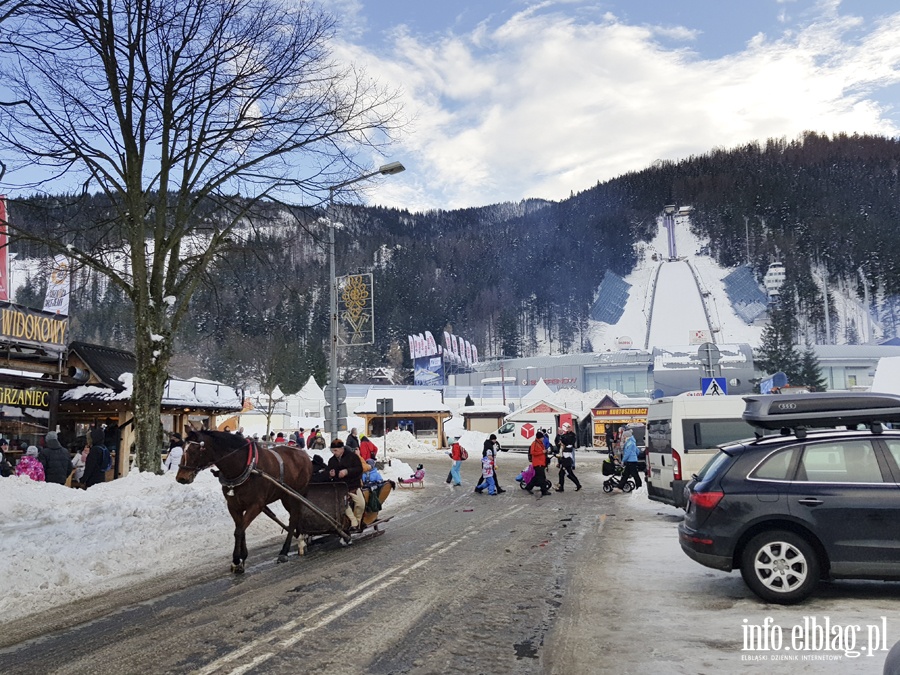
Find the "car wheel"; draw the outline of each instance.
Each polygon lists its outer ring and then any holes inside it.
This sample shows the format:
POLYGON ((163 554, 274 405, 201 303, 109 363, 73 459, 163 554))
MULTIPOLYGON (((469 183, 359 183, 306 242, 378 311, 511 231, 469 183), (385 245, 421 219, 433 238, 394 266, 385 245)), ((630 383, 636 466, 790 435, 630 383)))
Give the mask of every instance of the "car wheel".
POLYGON ((804 538, 792 532, 774 530, 756 535, 744 548, 741 559, 741 571, 744 581, 753 592, 764 600, 779 604, 793 604, 801 601, 811 594, 818 582, 820 574, 820 564, 813 548, 804 538))

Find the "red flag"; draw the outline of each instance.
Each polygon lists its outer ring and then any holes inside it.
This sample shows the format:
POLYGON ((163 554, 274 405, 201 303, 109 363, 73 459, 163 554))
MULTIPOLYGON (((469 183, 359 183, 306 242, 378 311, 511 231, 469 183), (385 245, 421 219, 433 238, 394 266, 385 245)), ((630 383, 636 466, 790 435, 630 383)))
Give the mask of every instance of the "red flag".
POLYGON ((5 301, 9 301, 9 279, 7 222, 6 195, 0 195, 0 300, 5 301))

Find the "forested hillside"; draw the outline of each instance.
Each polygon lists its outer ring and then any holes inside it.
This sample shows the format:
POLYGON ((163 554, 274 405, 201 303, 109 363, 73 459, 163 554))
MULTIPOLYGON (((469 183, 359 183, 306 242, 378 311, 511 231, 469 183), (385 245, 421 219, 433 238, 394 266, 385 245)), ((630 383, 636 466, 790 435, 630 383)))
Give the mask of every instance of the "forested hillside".
MULTIPOLYGON (((481 355, 530 355, 550 337, 555 351, 576 352, 592 348, 582 337, 588 311, 606 269, 625 275, 634 267, 633 242, 650 237, 663 204, 692 205, 695 230, 710 238, 710 252, 725 266, 750 262, 760 276, 776 256, 787 266, 786 303, 797 303, 818 333, 823 319, 820 292, 811 275, 819 260, 831 278, 861 287, 860 274, 884 297, 896 296, 900 285, 898 226, 900 142, 889 138, 807 135, 795 141, 774 140, 655 166, 598 184, 559 203, 533 200, 461 210, 418 213, 377 207, 343 206, 336 209, 338 274, 370 269, 375 277, 375 346, 342 350, 344 366, 409 365, 405 335, 429 330, 436 335, 449 327, 478 346, 481 355)), ((294 392, 311 373, 324 383, 328 335, 327 229, 316 210, 273 206, 247 223, 246 236, 217 265, 207 284, 195 298, 192 319, 180 337, 180 354, 173 366, 181 375, 206 375, 241 385, 253 383, 294 392)), ((128 347, 133 323, 128 305, 104 281, 79 274, 72 303, 72 337, 128 347)), ((59 196, 12 200, 10 216, 38 227, 49 218, 96 219, 105 211, 101 199, 59 196)), ((40 276, 25 286, 19 301, 39 305, 44 282, 40 276)), ((41 250, 17 250, 19 257, 41 256, 41 250)))

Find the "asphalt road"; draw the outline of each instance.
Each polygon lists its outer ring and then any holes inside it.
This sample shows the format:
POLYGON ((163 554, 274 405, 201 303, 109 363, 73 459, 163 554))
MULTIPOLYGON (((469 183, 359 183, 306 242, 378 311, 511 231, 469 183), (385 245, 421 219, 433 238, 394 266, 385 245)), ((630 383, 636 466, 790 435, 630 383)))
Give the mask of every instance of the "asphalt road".
MULTIPOLYGON (((383 536, 348 546, 321 546, 282 565, 274 562, 281 542, 251 548, 246 575, 229 574, 230 550, 222 550, 221 562, 207 569, 186 569, 183 576, 141 585, 105 597, 0 626, 0 673, 203 673, 553 673, 576 675, 591 673, 743 673, 742 629, 746 621, 759 625, 768 616, 788 629, 810 615, 840 623, 877 623, 884 617, 890 632, 889 647, 900 635, 900 584, 852 581, 827 585, 805 604, 791 609, 763 604, 750 594, 737 574, 724 574, 698 566, 680 551, 675 530, 680 511, 648 502, 645 495, 602 494, 599 455, 580 455, 578 472, 586 488, 538 499, 520 490, 512 479, 524 457, 502 454, 501 482, 508 492, 497 496, 472 494, 478 462, 464 462, 464 488, 444 484, 448 461, 427 461, 428 485, 392 514, 383 536)), ((867 657, 793 663, 767 662, 765 670, 774 673, 880 673, 886 650, 867 657)))

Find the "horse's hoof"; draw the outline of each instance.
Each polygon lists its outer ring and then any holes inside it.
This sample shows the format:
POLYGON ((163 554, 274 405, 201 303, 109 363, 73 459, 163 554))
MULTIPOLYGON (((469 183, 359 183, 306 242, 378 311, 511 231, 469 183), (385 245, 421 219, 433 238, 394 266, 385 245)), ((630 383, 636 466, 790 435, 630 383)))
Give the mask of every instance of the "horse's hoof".
POLYGON ((298 555, 300 556, 304 556, 306 552, 307 548, 307 544, 306 543, 302 541, 298 543, 298 555))
POLYGON ((353 543, 353 539, 349 537, 345 539, 343 538, 340 539, 341 546, 345 546, 343 547, 349 546, 353 543))
POLYGON ((287 555, 280 554, 277 558, 277 562, 280 563, 285 563, 289 560, 287 555))
POLYGON ((231 566, 231 571, 236 574, 243 574, 244 572, 244 564, 242 563, 237 565, 233 564, 231 566))

